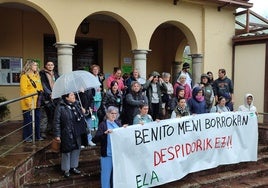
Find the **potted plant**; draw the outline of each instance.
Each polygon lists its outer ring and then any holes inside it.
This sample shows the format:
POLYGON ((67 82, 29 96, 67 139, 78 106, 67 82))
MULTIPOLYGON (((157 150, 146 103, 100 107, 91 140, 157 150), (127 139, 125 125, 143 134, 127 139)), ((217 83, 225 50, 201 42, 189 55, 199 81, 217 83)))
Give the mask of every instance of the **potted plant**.
MULTIPOLYGON (((0 106, 0 122, 3 121, 4 118, 10 114, 10 111, 7 105, 4 105, 0 106)), ((4 97, 0 97, 0 103, 7 101, 8 100, 4 97)))

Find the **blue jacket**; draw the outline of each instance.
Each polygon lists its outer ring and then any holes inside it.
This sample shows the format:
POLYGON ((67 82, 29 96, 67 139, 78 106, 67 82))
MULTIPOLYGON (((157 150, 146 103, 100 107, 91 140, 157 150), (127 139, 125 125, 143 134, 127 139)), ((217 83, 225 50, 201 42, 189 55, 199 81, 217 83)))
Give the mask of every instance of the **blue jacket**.
POLYGON ((197 101, 196 97, 199 91, 203 89, 199 87, 195 87, 192 92, 192 97, 188 100, 187 105, 190 112, 190 114, 200 114, 207 113, 206 104, 206 103, 205 99, 201 101, 197 101))

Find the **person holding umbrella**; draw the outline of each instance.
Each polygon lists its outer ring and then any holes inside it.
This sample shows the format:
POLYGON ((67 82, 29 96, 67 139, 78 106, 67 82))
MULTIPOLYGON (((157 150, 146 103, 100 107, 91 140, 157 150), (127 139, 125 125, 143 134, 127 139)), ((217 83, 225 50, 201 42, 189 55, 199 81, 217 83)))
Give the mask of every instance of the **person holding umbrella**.
POLYGON ((64 173, 64 177, 68 178, 70 175, 70 173, 75 174, 79 174, 82 172, 78 169, 79 157, 81 149, 81 145, 88 146, 87 139, 87 126, 84 114, 86 109, 81 108, 78 101, 76 101, 75 94, 72 92, 67 94, 62 95, 62 99, 58 104, 55 110, 53 131, 55 139, 62 144, 60 144, 61 158, 61 169, 64 173))

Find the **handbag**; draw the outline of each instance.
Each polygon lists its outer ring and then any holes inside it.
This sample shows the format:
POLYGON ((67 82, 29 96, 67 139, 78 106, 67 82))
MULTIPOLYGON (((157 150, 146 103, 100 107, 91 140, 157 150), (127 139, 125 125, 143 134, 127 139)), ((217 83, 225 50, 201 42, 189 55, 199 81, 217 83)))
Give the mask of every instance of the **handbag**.
POLYGON ((44 95, 43 91, 40 91, 36 89, 37 87, 35 83, 29 76, 28 74, 27 76, 31 83, 33 87, 37 90, 38 96, 37 97, 36 108, 41 108, 39 107, 43 106, 44 102, 44 95))
POLYGON ((55 152, 56 153, 60 152, 60 141, 55 139, 56 138, 52 139, 51 146, 51 151, 55 152))
POLYGON ((41 108, 39 107, 43 106, 44 100, 44 96, 42 91, 37 91, 38 93, 37 99, 36 108, 41 108))

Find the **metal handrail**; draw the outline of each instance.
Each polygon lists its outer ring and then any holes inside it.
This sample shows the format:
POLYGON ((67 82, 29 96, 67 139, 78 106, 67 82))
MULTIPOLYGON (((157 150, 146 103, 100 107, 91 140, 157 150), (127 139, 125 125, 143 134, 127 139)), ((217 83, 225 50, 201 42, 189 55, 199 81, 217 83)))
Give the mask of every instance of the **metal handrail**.
POLYGON ((264 112, 258 112, 259 115, 268 115, 268 113, 264 112))
MULTIPOLYGON (((34 107, 34 99, 33 97, 36 95, 38 95, 37 91, 36 93, 34 93, 17 98, 6 101, 0 103, 0 107, 6 105, 11 104, 15 102, 21 101, 23 99, 30 97, 32 97, 32 108, 31 106, 32 116, 32 122, 12 131, 9 133, 5 135, 0 137, 0 141, 6 138, 11 135, 16 133, 22 129, 26 126, 27 126, 32 123, 32 135, 31 135, 27 138, 33 137, 33 141, 32 143, 34 147, 35 145, 35 119, 34 112, 35 114, 34 107)), ((0 154, 0 157, 2 157, 4 156, 11 151, 15 149, 19 146, 25 141, 23 139, 22 141, 13 146, 4 152, 0 154)), ((11 119, 8 119, 0 123, 0 125, 9 121, 11 119)), ((26 113, 25 111, 24 113, 26 113)))
POLYGON ((11 103, 13 103, 19 101, 23 99, 37 95, 38 93, 37 92, 32 94, 27 95, 17 98, 6 101, 0 103, 0 106, 7 105, 11 103))

